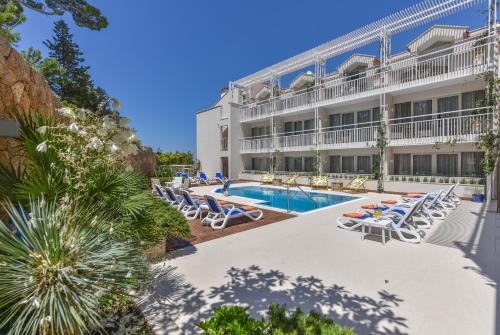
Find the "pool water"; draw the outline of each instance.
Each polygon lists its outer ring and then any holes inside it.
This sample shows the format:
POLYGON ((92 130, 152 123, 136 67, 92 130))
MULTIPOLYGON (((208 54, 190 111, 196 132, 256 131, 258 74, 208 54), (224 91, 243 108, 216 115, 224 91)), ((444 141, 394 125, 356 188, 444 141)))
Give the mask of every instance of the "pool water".
MULTIPOLYGON (((306 192, 309 196, 306 195, 299 190, 293 189, 288 190, 289 196, 287 201, 287 189, 273 188, 257 186, 243 186, 239 187, 229 187, 229 195, 237 196, 259 200, 258 204, 302 213, 317 209, 326 207, 358 199, 358 197, 354 196, 314 192, 306 192)), ((223 193, 223 189, 218 189, 214 192, 223 193)))

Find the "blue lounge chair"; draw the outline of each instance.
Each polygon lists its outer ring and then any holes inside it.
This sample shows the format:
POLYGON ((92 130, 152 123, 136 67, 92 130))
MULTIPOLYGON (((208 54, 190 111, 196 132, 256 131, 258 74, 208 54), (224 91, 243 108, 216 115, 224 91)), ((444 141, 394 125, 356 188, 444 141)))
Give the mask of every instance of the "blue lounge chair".
POLYGON ((171 187, 167 187, 163 190, 159 185, 155 185, 155 188, 159 196, 164 200, 170 205, 175 208, 179 210, 183 207, 183 198, 180 196, 176 195, 171 187))
POLYGON ((199 178, 200 184, 203 183, 207 185, 211 185, 214 184, 214 180, 208 178, 204 171, 200 171, 199 174, 199 178))
POLYGON ((215 175, 215 179, 219 182, 223 184, 228 180, 227 178, 223 176, 221 172, 216 172, 215 175))
POLYGON ((224 229, 230 219, 235 218, 246 217, 253 221, 257 221, 261 219, 263 215, 262 211, 249 206, 236 207, 232 206, 222 206, 218 203, 217 199, 212 196, 206 195, 205 196, 206 201, 209 208, 209 212, 202 222, 209 225, 214 229, 224 229))
POLYGON ((209 209, 206 203, 192 198, 188 191, 182 190, 181 195, 183 198, 184 206, 181 211, 187 219, 195 219, 199 216, 202 220, 203 211, 209 209))

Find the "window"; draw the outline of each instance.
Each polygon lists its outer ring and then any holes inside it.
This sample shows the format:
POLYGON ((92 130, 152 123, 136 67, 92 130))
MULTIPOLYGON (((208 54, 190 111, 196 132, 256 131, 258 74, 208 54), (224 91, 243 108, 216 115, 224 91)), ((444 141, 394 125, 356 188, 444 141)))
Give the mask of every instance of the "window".
MULTIPOLYGON (((479 91, 466 92, 462 94, 462 109, 469 109, 478 108, 486 105, 486 103, 485 90, 477 90, 479 91)), ((463 112, 463 115, 470 115, 473 111, 477 114, 486 112, 486 110, 482 109, 484 110, 471 111, 467 111, 463 112)))
POLYGON ((353 128, 354 120, 354 113, 352 112, 350 113, 348 113, 342 114, 342 129, 349 129, 353 128))
POLYGON ((394 174, 399 175, 409 175, 411 174, 410 159, 410 154, 395 154, 394 157, 394 174))
POLYGON ((452 97, 447 97, 438 99, 437 103, 438 105, 438 118, 449 118, 458 116, 458 113, 448 113, 451 112, 456 111, 459 109, 458 102, 458 96, 450 96, 452 97), (445 113, 444 115, 442 114, 445 113))
POLYGON ((270 167, 270 159, 266 158, 252 158, 252 170, 259 171, 269 171, 270 167))
POLYGON ((342 156, 342 173, 353 173, 355 172, 354 165, 354 156, 342 156))
POLYGON ((298 172, 303 171, 302 162, 302 157, 297 157, 295 158, 294 159, 294 171, 298 172))
POLYGON ((462 176, 467 177, 478 177, 481 175, 480 166, 480 162, 484 156, 484 152, 462 152, 461 155, 461 172, 462 176))
POLYGON ((313 157, 304 157, 304 171, 307 172, 312 172, 313 170, 313 157))
POLYGON ((295 172, 302 171, 302 158, 300 157, 285 157, 285 171, 291 172, 295 172))
POLYGON ((367 127, 369 126, 370 118, 370 110, 365 110, 367 111, 361 111, 357 112, 357 121, 358 127, 367 127))
MULTIPOLYGON (((329 126, 332 127, 340 127, 342 123, 341 122, 341 115, 339 114, 332 114, 330 115, 329 116, 329 126)), ((335 128, 332 130, 337 130, 340 128, 335 128)))
POLYGON ((374 126, 378 125, 378 121, 380 121, 380 107, 376 107, 372 109, 372 120, 375 122, 372 122, 373 127, 374 126))
POLYGON ((330 161, 329 172, 332 173, 341 173, 341 156, 330 156, 330 161))
POLYGON ((437 157, 437 175, 442 176, 457 176, 458 174, 458 155, 456 154, 438 154, 437 157))
POLYGON ((404 118, 406 119, 399 120, 395 120, 395 123, 402 123, 409 122, 412 120, 408 117, 411 117, 411 102, 407 102, 405 103, 395 104, 395 118, 404 118))
POLYGON ((285 157, 285 171, 293 171, 293 159, 290 157, 285 157))
POLYGON ((252 137, 261 137, 267 135, 269 135, 270 131, 270 127, 253 127, 252 130, 252 137))
POLYGON ((294 124, 294 128, 295 134, 301 133, 303 129, 302 125, 303 127, 302 121, 295 121, 294 124))
POLYGON ((314 131, 314 119, 310 119, 308 120, 304 120, 304 133, 313 133, 314 131))
POLYGON ((370 174, 372 171, 371 161, 371 157, 369 156, 358 156, 357 159, 357 173, 362 174, 370 174))
POLYGON ((292 134, 294 130, 293 126, 293 122, 285 122, 285 131, 286 135, 290 135, 292 134))
POLYGON ((431 155, 413 155, 413 173, 414 175, 423 176, 427 176, 431 175, 431 155))
POLYGON ((432 114, 432 100, 427 100, 423 101, 419 101, 414 103, 414 111, 413 115, 416 117, 412 118, 416 121, 429 120, 433 117, 431 116, 424 116, 427 115, 432 114))

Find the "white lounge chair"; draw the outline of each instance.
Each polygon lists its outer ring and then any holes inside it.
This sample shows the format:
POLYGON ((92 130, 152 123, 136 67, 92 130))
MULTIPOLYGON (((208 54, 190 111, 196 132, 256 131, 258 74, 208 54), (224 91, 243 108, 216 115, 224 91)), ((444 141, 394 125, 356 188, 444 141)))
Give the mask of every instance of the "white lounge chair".
POLYGON ((213 196, 205 195, 206 202, 209 208, 209 211, 207 215, 203 220, 203 224, 208 224, 214 229, 222 229, 226 226, 228 221, 233 218, 246 217, 253 221, 258 221, 263 217, 263 213, 261 210, 253 208, 249 206, 236 207, 232 206, 224 206, 223 208, 213 196))
POLYGON ((371 215, 376 210, 380 211, 382 215, 397 213, 401 216, 405 215, 405 212, 415 207, 413 212, 412 217, 407 219, 407 224, 413 224, 416 229, 423 235, 425 234, 420 228, 430 228, 433 219, 425 210, 424 205, 429 197, 429 194, 425 194, 423 197, 414 202, 400 202, 396 203, 391 206, 387 206, 383 205, 382 207, 374 208, 367 208, 367 206, 363 206, 358 212, 365 212, 368 210, 371 215))
POLYGON ((203 211, 209 209, 205 202, 200 201, 192 198, 188 191, 182 189, 181 194, 183 198, 184 205, 181 210, 181 211, 187 219, 195 219, 199 216, 202 220, 203 211))
POLYGON ((351 230, 355 230, 364 225, 369 225, 374 222, 379 226, 386 224, 386 229, 389 229, 395 232, 402 241, 412 243, 419 243, 421 240, 420 232, 414 227, 411 220, 416 208, 420 205, 420 201, 416 201, 409 209, 388 210, 386 214, 375 218, 373 215, 360 213, 348 213, 352 215, 344 214, 344 217, 337 217, 337 223, 340 228, 351 230))

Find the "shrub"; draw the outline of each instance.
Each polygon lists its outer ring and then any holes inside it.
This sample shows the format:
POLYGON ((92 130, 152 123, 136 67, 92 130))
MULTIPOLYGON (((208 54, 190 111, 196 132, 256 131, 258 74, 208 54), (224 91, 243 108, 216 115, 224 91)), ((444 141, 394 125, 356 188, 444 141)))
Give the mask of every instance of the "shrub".
POLYGON ((215 312, 213 317, 207 321, 203 321, 198 325, 204 332, 204 334, 217 335, 264 335, 269 327, 268 323, 262 321, 258 321, 250 317, 247 311, 247 308, 236 306, 223 306, 215 309, 215 312))
POLYGON ((202 322, 198 325, 204 332, 204 334, 230 335, 245 335, 249 334, 254 335, 296 335, 300 334, 307 335, 356 335, 352 329, 340 326, 330 319, 318 313, 313 311, 307 314, 298 309, 291 313, 287 311, 286 306, 274 304, 271 304, 267 312, 267 318, 263 319, 259 321, 252 318, 248 315, 248 309, 237 306, 225 306, 217 308, 213 317, 207 321, 202 322))
POLYGON ((460 184, 464 185, 465 184, 467 183, 465 178, 463 178, 460 180, 460 184))
POLYGON ((436 178, 435 177, 431 177, 429 181, 432 183, 435 183, 436 182, 436 178))
MULTIPOLYGON (((2 308, 0 312, 0 329, 10 327, 10 334, 76 334, 89 333, 90 328, 102 329, 100 310, 100 298, 106 295, 113 295, 117 297, 126 297, 141 288, 141 281, 146 278, 147 266, 143 257, 143 252, 138 243, 117 241, 113 237, 114 229, 104 217, 95 217, 93 211, 75 207, 69 201, 61 204, 49 203, 42 200, 31 203, 29 207, 30 218, 10 204, 7 205, 7 211, 16 231, 15 235, 4 223, 0 222, 0 279, 0 299, 2 308)), ((109 213, 110 217, 117 213, 109 213)))
POLYGON ((423 177, 423 178, 422 182, 427 183, 428 182, 428 178, 427 177, 423 177))

